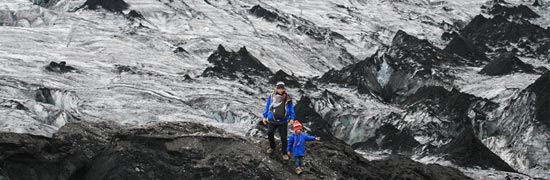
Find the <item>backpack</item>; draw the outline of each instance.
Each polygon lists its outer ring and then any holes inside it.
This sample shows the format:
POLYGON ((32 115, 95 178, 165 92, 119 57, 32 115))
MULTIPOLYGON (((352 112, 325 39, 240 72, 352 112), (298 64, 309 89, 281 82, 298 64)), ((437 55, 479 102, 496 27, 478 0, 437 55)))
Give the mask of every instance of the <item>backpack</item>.
POLYGON ((274 92, 271 96, 272 100, 272 106, 270 109, 270 110, 272 113, 275 120, 281 120, 285 118, 286 114, 287 95, 288 94, 284 93, 281 95, 279 95, 275 93, 274 92), (282 96, 278 105, 276 104, 277 102, 277 96, 282 96), (278 106, 273 106, 276 105, 277 105, 278 106))

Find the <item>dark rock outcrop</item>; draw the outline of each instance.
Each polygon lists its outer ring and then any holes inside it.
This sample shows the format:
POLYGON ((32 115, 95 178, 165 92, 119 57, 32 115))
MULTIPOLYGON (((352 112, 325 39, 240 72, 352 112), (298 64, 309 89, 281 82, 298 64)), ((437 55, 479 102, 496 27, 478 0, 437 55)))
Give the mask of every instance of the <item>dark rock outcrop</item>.
POLYGON ((453 39, 458 36, 460 35, 455 31, 451 31, 453 32, 444 32, 441 36, 441 37, 443 40, 448 41, 453 39))
POLYGON ((346 86, 350 86, 357 87, 359 93, 371 93, 380 94, 382 88, 378 82, 376 73, 378 68, 374 61, 376 60, 373 56, 354 64, 347 66, 340 70, 330 70, 326 73, 320 78, 320 82, 331 83, 335 83, 346 86))
POLYGON ((375 132, 375 136, 374 136, 363 142, 353 144, 352 147, 355 149, 378 150, 390 150, 394 153, 404 154, 411 153, 414 148, 420 146, 420 143, 416 141, 409 131, 408 129, 400 130, 394 126, 390 124, 385 124, 378 128, 375 132))
POLYGON ((318 136, 325 140, 337 141, 340 142, 340 140, 336 139, 332 134, 330 130, 332 128, 330 124, 327 120, 323 119, 321 115, 316 112, 312 107, 312 103, 311 98, 306 96, 302 96, 299 102, 295 106, 295 111, 296 119, 307 126, 311 130, 311 134, 318 136))
POLYGON ((471 60, 465 59, 436 47, 426 40, 419 39, 402 31, 398 31, 393 40, 391 45, 381 58, 388 64, 390 71, 389 75, 385 75, 387 79, 383 86, 382 98, 388 102, 400 102, 404 97, 408 96, 420 87, 431 84, 448 84, 451 80, 455 78, 450 71, 449 67, 453 67, 472 64, 471 60))
MULTIPOLYGON (((124 128, 115 124, 78 122, 69 124, 63 127, 51 138, 13 133, 0 133, 0 177, 25 180, 74 179, 84 180, 91 179, 215 179, 223 178, 238 179, 296 179, 300 177, 293 174, 293 169, 287 162, 263 153, 263 146, 208 125, 186 122, 163 122, 135 128, 124 128)), ((308 142, 307 155, 304 161, 305 172, 302 177, 313 179, 423 179, 430 177, 441 179, 469 179, 456 169, 437 165, 425 165, 406 158, 394 158, 373 162, 368 161, 356 154, 350 146, 333 141, 308 142)))
MULTIPOLYGON (((499 128, 495 135, 503 135, 507 143, 504 149, 508 149, 517 156, 522 157, 522 163, 525 162, 529 163, 531 168, 534 167, 539 168, 546 172, 550 168, 550 164, 547 158, 540 157, 549 157, 550 155, 546 150, 548 146, 543 143, 548 141, 548 134, 550 127, 549 113, 550 109, 549 103, 550 99, 550 73, 547 72, 526 88, 513 96, 509 104, 505 104, 506 113, 503 113, 498 119, 496 128, 499 128)), ((518 166, 517 162, 512 161, 510 165, 518 166)))
POLYGON ((280 21, 286 22, 286 19, 279 17, 279 15, 264 8, 259 5, 255 5, 249 10, 251 14, 252 14, 258 17, 263 18, 269 22, 280 21))
POLYGON ((194 79, 190 78, 192 77, 187 74, 185 74, 183 78, 184 78, 185 81, 189 81, 194 79))
POLYGON ((398 31, 393 40, 391 45, 381 58, 388 64, 390 71, 389 75, 385 75, 387 79, 383 86, 382 98, 388 102, 400 102, 405 97, 409 95, 418 88, 432 83, 441 84, 445 84, 455 78, 449 71, 449 67, 453 67, 471 64, 470 60, 465 60, 453 54, 436 47, 426 40, 419 39, 402 31, 398 31))
POLYGON ((87 7, 88 9, 95 10, 99 8, 100 7, 109 11, 114 12, 122 13, 122 11, 128 9, 129 5, 123 0, 88 0, 84 3, 82 7, 87 7))
POLYGON ((477 166, 486 169, 492 168, 498 170, 512 172, 518 172, 511 167, 503 160, 499 156, 495 154, 489 149, 478 139, 474 136, 474 132, 471 128, 467 128, 457 137, 456 137, 449 143, 444 146, 435 153, 443 154, 445 158, 450 160, 454 163, 460 166, 469 167, 473 167, 477 166))
POLYGON ((459 32, 464 38, 470 40, 477 47, 486 52, 491 52, 514 47, 518 49, 519 55, 532 56, 539 56, 545 58, 550 54, 550 31, 539 26, 524 20, 509 21, 505 17, 498 15, 492 18, 486 18, 481 15, 478 15, 465 27, 459 32))
POLYGON ((1 100, 0 103, 0 107, 4 107, 12 109, 21 110, 27 111, 29 109, 26 107, 20 102, 13 100, 1 100))
POLYGON ((305 86, 304 84, 304 88, 309 89, 317 89, 317 87, 313 82, 313 80, 309 79, 311 80, 306 81, 305 86))
POLYGON ((321 93, 323 99, 327 100, 332 104, 337 104, 342 102, 343 99, 344 101, 344 97, 338 95, 332 92, 327 90, 328 89, 325 89, 322 94, 321 93))
POLYGON ((297 78, 288 74, 282 70, 278 70, 269 80, 269 83, 274 84, 275 84, 280 81, 284 82, 287 87, 299 88, 301 86, 297 78))
POLYGON ((24 134, 8 133, 0 133, 0 151, 2 152, 0 158, 0 176, 10 179, 19 179, 23 180, 40 179, 70 179, 70 176, 80 168, 84 166, 87 161, 91 160, 92 156, 100 151, 109 140, 109 136, 106 132, 111 132, 117 126, 102 124, 83 124, 71 123, 62 128, 55 134, 53 138, 48 138, 24 134))
POLYGON ((422 40, 408 34, 401 30, 398 31, 393 39, 391 46, 380 55, 379 52, 364 60, 354 64, 347 66, 340 70, 331 70, 323 75, 320 79, 320 82, 331 83, 337 83, 341 85, 357 87, 359 93, 369 93, 380 96, 384 101, 391 102, 401 101, 399 99, 405 96, 410 95, 411 91, 427 83, 437 82, 443 85, 454 78, 449 72, 449 67, 472 64, 471 60, 459 58, 460 57, 436 47, 426 40, 422 40))
POLYGON ((469 167, 478 166, 485 168, 499 168, 502 170, 514 171, 501 164, 502 160, 494 154, 478 140, 474 136, 472 132, 465 133, 474 129, 484 131, 480 132, 475 132, 481 134, 494 133, 494 130, 487 127, 489 116, 499 105, 487 99, 482 98, 453 89, 449 91, 442 87, 438 86, 429 86, 418 89, 416 93, 408 98, 402 103, 406 108, 408 114, 414 114, 421 112, 422 116, 413 116, 417 119, 427 119, 430 121, 420 121, 410 128, 418 135, 430 137, 430 142, 444 142, 452 139, 451 144, 444 145, 444 150, 439 150, 434 147, 430 151, 435 150, 436 154, 441 154, 450 153, 448 159, 455 161, 456 164, 469 167), (474 154, 467 156, 470 151, 479 151, 480 154, 474 154), (453 147, 457 147, 462 146, 462 150, 453 151, 453 147), (486 155, 486 159, 482 159, 486 155), (479 159, 476 161, 472 160, 479 159))
POLYGON ((133 66, 123 65, 115 64, 114 67, 115 65, 115 70, 114 70, 115 72, 120 74, 121 73, 126 72, 132 74, 137 74, 139 73, 139 69, 137 67, 133 66))
POLYGON ((546 73, 540 76, 534 83, 529 86, 526 90, 535 94, 536 95, 535 106, 535 119, 539 121, 541 124, 546 125, 549 129, 550 127, 550 105, 549 107, 550 101, 550 73, 546 71, 546 73))
POLYGON ((172 51, 177 54, 189 54, 189 52, 185 50, 185 49, 181 47, 178 47, 172 51))
POLYGON ((132 66, 126 65, 115 64, 114 72, 120 74, 124 73, 142 75, 154 76, 158 76, 160 75, 155 72, 146 70, 141 67, 136 66, 132 66))
POLYGON ((242 47, 238 52, 231 51, 227 51, 222 45, 219 45, 216 51, 208 57, 208 61, 214 65, 203 70, 202 77, 226 77, 231 79, 235 79, 240 77, 249 76, 262 76, 267 77, 272 75, 272 72, 246 49, 246 47, 242 47))
POLYGON ((528 7, 524 5, 514 6, 512 7, 504 6, 500 4, 496 4, 491 8, 490 8, 488 13, 494 15, 500 15, 509 18, 526 18, 524 19, 537 18, 541 16, 539 15, 533 11, 528 7))
POLYGON ((191 123, 165 123, 149 127, 116 131, 117 127, 112 125, 99 125, 83 123, 79 124, 71 124, 61 129, 53 138, 31 137, 27 135, 4 133, 0 135, 2 155, 1 175, 10 179, 143 179, 174 179, 191 178, 196 179, 229 177, 237 179, 285 179, 294 177, 290 171, 285 171, 282 164, 264 161, 267 157, 263 154, 257 154, 261 150, 244 140, 228 134, 221 130, 213 127, 191 123))
POLYGON ((459 35, 456 35, 451 41, 444 49, 446 52, 453 53, 462 57, 470 61, 472 65, 479 65, 485 62, 489 61, 489 60, 483 51, 477 48, 473 43, 459 35))
POLYGON ((415 94, 408 97, 402 104, 406 106, 409 111, 417 111, 418 108, 427 108, 429 112, 441 117, 446 117, 450 120, 457 123, 464 122, 469 122, 470 118, 468 115, 471 110, 475 115, 475 119, 484 121, 487 115, 486 113, 498 107, 499 105, 487 99, 480 98, 470 94, 460 92, 455 89, 449 91, 440 86, 426 86, 428 87, 423 87, 417 90, 415 94))
POLYGON ((132 21, 141 20, 145 20, 144 16, 139 12, 135 10, 131 10, 126 14, 124 15, 128 20, 132 21))
POLYGON ((504 54, 496 58, 488 64, 478 73, 483 74, 484 74, 492 76, 497 76, 509 74, 517 72, 534 73, 535 71, 533 66, 525 63, 516 57, 511 54, 504 54))
POLYGON ((436 164, 429 164, 425 166, 421 167, 417 165, 417 163, 407 157, 397 155, 393 155, 388 158, 384 160, 373 161, 374 165, 383 169, 390 168, 392 169, 388 179, 423 179, 427 180, 458 179, 468 180, 472 178, 460 174, 462 174, 459 170, 448 167, 443 166, 436 164))
POLYGON ((392 44, 385 54, 388 60, 388 63, 394 70, 412 74, 413 77, 436 78, 442 78, 443 74, 436 73, 435 71, 439 71, 439 66, 443 64, 454 65, 458 65, 463 64, 460 59, 434 46, 426 40, 422 40, 408 34, 400 30, 397 33, 393 39, 392 44))
POLYGON ((52 96, 52 91, 51 89, 42 87, 38 89, 35 95, 35 99, 36 101, 48 104, 55 105, 56 103, 52 96))
POLYGON ((46 70, 53 72, 60 73, 62 73, 75 72, 76 70, 77 69, 71 66, 66 65, 66 62, 64 61, 62 61, 58 63, 51 61, 47 67, 46 65, 46 70))

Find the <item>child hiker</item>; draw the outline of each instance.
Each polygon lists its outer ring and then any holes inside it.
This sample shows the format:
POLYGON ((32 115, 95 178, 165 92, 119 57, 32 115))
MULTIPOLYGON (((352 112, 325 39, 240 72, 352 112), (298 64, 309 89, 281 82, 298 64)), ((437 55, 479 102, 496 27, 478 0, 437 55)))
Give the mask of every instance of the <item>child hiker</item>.
POLYGON ((303 170, 302 169, 301 167, 303 158, 305 154, 305 142, 307 141, 311 141, 315 140, 319 141, 321 137, 310 136, 306 134, 302 133, 302 127, 301 123, 296 120, 295 120, 293 124, 292 123, 293 127, 294 133, 290 135, 290 136, 287 147, 287 152, 289 156, 294 156, 295 164, 296 169, 295 170, 296 174, 301 174, 303 170))

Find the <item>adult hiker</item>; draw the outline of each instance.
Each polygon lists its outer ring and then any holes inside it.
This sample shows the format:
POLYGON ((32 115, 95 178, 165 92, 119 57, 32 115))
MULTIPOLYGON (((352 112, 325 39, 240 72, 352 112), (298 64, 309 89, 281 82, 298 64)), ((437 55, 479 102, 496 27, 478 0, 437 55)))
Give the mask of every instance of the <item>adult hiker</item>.
POLYGON ((268 128, 268 136, 270 147, 267 151, 268 154, 272 154, 275 147, 276 147, 274 135, 276 130, 278 130, 281 141, 281 151, 283 160, 289 160, 286 149, 287 141, 287 136, 288 122, 293 123, 295 116, 293 104, 290 96, 285 91, 285 86, 284 82, 276 82, 276 90, 268 97, 265 109, 263 113, 263 122, 268 128))
POLYGON ((311 141, 315 140, 319 141, 321 137, 310 136, 304 133, 302 133, 302 126, 300 122, 295 120, 292 124, 294 132, 295 133, 291 134, 287 145, 288 156, 293 155, 295 163, 295 170, 296 174, 301 174, 303 170, 302 167, 302 162, 305 155, 305 147, 306 149, 305 142, 307 141, 311 141))

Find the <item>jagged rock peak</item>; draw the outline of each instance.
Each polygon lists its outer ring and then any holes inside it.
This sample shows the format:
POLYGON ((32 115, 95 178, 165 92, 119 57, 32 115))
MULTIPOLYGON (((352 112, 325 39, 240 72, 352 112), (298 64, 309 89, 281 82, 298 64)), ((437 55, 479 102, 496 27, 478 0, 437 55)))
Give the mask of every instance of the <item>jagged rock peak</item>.
POLYGON ((246 47, 242 47, 236 52, 232 51, 228 51, 221 45, 219 45, 216 50, 208 57, 208 61, 214 65, 207 68, 203 71, 202 76, 207 77, 224 77, 232 79, 241 78, 246 78, 252 76, 268 76, 273 75, 269 68, 265 66, 262 62, 255 57, 248 51, 246 47))
POLYGON ((444 157, 450 160, 454 163, 461 166, 470 167, 480 167, 486 169, 490 169, 490 168, 503 171, 514 172, 518 172, 511 167, 503 160, 499 156, 495 154, 489 149, 478 139, 474 135, 474 133, 471 127, 469 127, 462 131, 462 132, 459 136, 454 138, 451 142, 447 144, 436 152, 444 155, 444 157))
POLYGON ((493 76, 497 76, 509 74, 518 72, 531 73, 535 73, 534 67, 532 65, 528 64, 525 63, 511 53, 506 53, 497 57, 483 68, 479 73, 482 74, 493 76))
POLYGON ((280 81, 284 82, 287 87, 291 87, 298 88, 300 87, 300 83, 299 83, 297 78, 288 74, 282 70, 278 70, 269 80, 269 82, 273 84, 278 82, 280 81))

